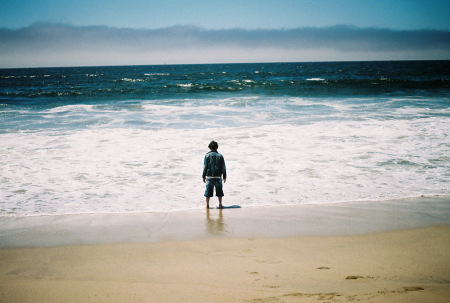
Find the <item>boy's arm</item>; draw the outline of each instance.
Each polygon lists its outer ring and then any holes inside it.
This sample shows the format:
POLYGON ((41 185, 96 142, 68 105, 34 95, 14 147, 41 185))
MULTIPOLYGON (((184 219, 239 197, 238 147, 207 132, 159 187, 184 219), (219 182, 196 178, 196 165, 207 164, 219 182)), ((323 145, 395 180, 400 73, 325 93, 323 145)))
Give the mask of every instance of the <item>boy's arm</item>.
POLYGON ((226 171, 226 167, 224 158, 222 158, 223 162, 223 181, 226 182, 227 176, 226 171))
POLYGON ((206 179, 207 165, 206 157, 205 155, 204 162, 203 171, 202 176, 203 182, 206 183, 206 179))

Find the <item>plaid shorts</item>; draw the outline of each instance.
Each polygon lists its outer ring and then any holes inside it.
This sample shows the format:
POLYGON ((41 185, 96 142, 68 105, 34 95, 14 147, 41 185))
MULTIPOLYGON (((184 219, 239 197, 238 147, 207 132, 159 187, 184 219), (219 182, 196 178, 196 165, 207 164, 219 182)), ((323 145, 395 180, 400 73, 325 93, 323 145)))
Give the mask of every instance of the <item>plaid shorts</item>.
POLYGON ((222 187, 222 178, 207 178, 206 181, 206 188, 204 196, 207 197, 212 197, 213 195, 214 187, 216 191, 216 196, 221 197, 225 196, 224 195, 222 187))

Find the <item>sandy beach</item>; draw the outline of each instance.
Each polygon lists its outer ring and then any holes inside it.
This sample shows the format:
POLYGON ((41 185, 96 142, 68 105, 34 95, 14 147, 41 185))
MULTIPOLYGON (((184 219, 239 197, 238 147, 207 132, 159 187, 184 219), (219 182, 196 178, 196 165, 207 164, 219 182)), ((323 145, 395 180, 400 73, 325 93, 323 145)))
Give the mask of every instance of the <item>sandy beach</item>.
POLYGON ((293 208, 202 210, 169 214, 130 214, 126 216, 111 215, 15 218, 2 218, 0 235, 0 302, 358 302, 448 302, 450 298, 449 262, 450 240, 450 225, 448 221, 448 199, 418 201, 394 201, 383 203, 338 204, 334 206, 309 206, 293 208), (147 238, 137 231, 146 229, 147 238))
POLYGON ((267 238, 216 238, 188 241, 171 241, 141 244, 117 244, 39 248, 4 249, 0 251, 0 302, 355 302, 448 302, 450 295, 449 279, 450 265, 448 260, 450 225, 356 236, 267 238))

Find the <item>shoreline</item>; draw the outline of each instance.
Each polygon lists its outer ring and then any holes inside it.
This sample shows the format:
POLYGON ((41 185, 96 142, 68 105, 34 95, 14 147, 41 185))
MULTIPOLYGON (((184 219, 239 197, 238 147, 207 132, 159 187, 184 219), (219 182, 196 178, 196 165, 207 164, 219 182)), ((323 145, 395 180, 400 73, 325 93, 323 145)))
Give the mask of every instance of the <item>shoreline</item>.
MULTIPOLYGON (((229 205, 226 209, 194 210, 160 213, 84 214, 23 217, 0 217, 0 248, 33 247, 41 247, 119 243, 151 243, 169 240, 192 240, 219 237, 243 238, 248 237, 270 237, 277 238, 297 236, 335 236, 356 235, 450 224, 450 196, 434 196, 426 197, 380 201, 353 202, 326 204, 307 204, 295 206, 280 206, 246 207, 241 204, 239 209, 229 205)), ((213 200, 211 205, 215 205, 213 200)))

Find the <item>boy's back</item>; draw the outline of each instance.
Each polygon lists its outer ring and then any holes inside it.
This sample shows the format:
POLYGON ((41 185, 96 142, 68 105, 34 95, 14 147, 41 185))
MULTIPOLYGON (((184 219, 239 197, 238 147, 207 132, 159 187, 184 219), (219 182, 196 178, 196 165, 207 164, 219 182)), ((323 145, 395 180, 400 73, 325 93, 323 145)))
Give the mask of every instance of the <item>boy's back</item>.
POLYGON ((208 152, 205 156, 204 163, 203 177, 222 177, 222 174, 224 179, 226 179, 226 168, 224 159, 223 155, 217 152, 217 150, 208 152))
POLYGON ((222 208, 222 198, 224 195, 222 187, 222 175, 223 177, 223 182, 226 182, 227 175, 226 174, 226 170, 225 161, 223 155, 217 152, 218 147, 218 143, 212 140, 209 145, 210 151, 205 156, 204 160, 204 164, 202 176, 203 180, 206 184, 205 196, 206 198, 206 208, 209 209, 209 201, 212 196, 215 188, 216 192, 219 202, 219 208, 222 208))

